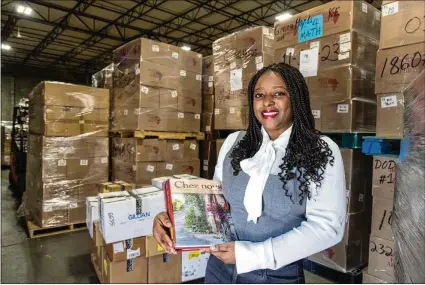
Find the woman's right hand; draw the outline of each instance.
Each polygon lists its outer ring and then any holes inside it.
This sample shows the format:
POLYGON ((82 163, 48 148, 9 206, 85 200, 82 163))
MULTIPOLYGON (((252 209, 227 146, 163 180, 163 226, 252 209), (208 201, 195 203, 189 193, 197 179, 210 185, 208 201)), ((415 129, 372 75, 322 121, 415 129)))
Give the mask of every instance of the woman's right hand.
POLYGON ((172 241, 170 237, 169 238, 168 230, 172 225, 167 213, 166 212, 162 212, 158 214, 157 214, 154 220, 153 227, 153 235, 160 246, 168 253, 173 254, 177 254, 172 241))

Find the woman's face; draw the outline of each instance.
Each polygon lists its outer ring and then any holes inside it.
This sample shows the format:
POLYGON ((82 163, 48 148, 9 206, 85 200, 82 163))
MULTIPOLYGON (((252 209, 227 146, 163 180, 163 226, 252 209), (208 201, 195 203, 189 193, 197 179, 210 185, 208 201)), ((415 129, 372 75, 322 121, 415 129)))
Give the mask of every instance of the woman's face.
POLYGON ((255 116, 272 138, 278 136, 291 126, 293 119, 293 113, 288 90, 286 89, 286 85, 283 79, 274 72, 270 71, 262 75, 256 84, 254 89, 253 108, 255 116))

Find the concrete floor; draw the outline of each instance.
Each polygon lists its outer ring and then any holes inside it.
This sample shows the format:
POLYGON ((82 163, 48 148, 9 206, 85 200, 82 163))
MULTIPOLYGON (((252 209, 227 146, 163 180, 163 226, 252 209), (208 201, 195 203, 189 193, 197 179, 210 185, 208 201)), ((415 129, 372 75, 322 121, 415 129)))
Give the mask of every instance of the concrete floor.
POLYGON ((16 211, 19 207, 19 203, 9 188, 9 183, 8 178, 9 170, 1 170, 1 177, 1 283, 99 283, 95 272, 90 261, 90 254, 92 242, 87 231, 82 231, 73 233, 69 233, 48 237, 44 237, 37 239, 28 239, 25 223, 17 218, 16 211))

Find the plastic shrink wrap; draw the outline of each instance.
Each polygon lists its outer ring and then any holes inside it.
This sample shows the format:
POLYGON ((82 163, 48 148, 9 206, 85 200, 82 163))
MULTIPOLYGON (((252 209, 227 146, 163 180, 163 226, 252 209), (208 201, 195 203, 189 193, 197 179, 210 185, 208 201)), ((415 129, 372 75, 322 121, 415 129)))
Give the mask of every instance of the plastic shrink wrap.
POLYGON ((92 75, 92 87, 102 88, 111 89, 113 88, 113 80, 114 64, 112 63, 107 66, 98 72, 92 75))
POLYGON ((394 219, 392 225, 394 234, 396 255, 395 270, 395 274, 396 280, 400 283, 425 283, 425 249, 424 245, 425 237, 425 188, 424 190, 425 165, 425 71, 422 71, 403 92, 405 100, 404 125, 404 140, 399 161, 396 167, 396 183, 394 207, 394 219))
POLYGON ((109 90, 78 85, 45 81, 35 87, 30 95, 29 104, 29 139, 27 161, 26 190, 24 200, 25 214, 29 215, 39 226, 44 227, 83 222, 85 221, 85 197, 97 195, 97 183, 108 181, 108 164, 109 148, 108 137, 109 103, 109 90))

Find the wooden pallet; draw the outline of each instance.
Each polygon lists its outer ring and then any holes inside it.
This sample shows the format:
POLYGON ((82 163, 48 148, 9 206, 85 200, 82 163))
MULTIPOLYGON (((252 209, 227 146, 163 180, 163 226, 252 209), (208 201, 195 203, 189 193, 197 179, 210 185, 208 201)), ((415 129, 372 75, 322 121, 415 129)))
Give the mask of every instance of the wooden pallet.
POLYGON ((66 225, 54 226, 42 228, 34 224, 34 222, 27 218, 26 222, 30 238, 32 239, 35 238, 39 238, 43 237, 56 235, 66 233, 79 231, 87 229, 86 222, 76 223, 66 225))
POLYGON ((91 261, 97 276, 100 283, 103 283, 101 272, 97 265, 96 261, 96 257, 95 253, 91 253, 91 261))
POLYGON ((169 132, 151 131, 133 130, 135 131, 115 130, 110 130, 110 134, 115 137, 127 138, 131 137, 144 139, 146 138, 169 139, 175 139, 180 140, 189 139, 204 140, 206 135, 202 132, 184 132, 180 133, 176 132, 169 132))

